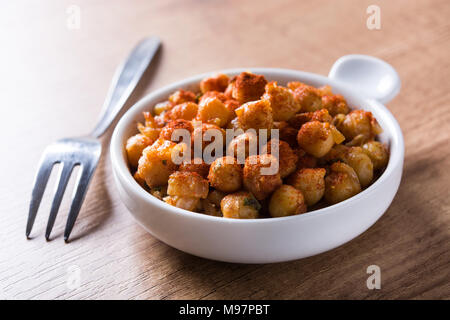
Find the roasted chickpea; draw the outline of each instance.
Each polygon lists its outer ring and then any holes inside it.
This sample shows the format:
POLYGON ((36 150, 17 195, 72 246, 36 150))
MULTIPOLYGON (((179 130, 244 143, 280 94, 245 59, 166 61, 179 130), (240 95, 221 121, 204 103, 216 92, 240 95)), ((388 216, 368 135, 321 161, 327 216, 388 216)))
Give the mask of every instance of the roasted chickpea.
POLYGON ((198 111, 196 119, 203 122, 212 124, 216 125, 220 127, 225 127, 230 120, 231 120, 234 115, 221 101, 218 97, 213 97, 209 98, 203 100, 199 105, 198 111))
POLYGON ((173 133, 178 129, 183 130, 187 130, 190 135, 193 131, 193 126, 191 122, 191 121, 180 119, 176 120, 173 120, 168 123, 165 127, 161 129, 160 135, 159 137, 164 139, 167 140, 175 142, 182 142, 177 140, 180 138, 177 136, 172 137, 173 133))
POLYGON ((168 187, 167 191, 168 195, 173 196, 201 198, 205 199, 207 197, 209 190, 209 186, 208 181, 195 172, 182 172, 178 171, 171 174, 168 181, 168 187))
POLYGON ((241 103, 246 103, 246 102, 259 100, 264 93, 267 81, 263 75, 257 75, 247 72, 243 72, 237 76, 234 82, 232 94, 232 97, 241 103))
POLYGON ((307 207, 306 206, 303 195, 301 191, 289 185, 281 185, 272 195, 270 200, 269 207, 269 212, 272 217, 281 217, 300 214, 306 212, 307 207))
POLYGON ((135 180, 141 187, 146 188, 146 184, 144 179, 140 176, 138 172, 136 171, 133 176, 133 177, 135 180))
POLYGON ((318 92, 316 88, 309 86, 305 84, 301 84, 296 87, 291 84, 291 88, 295 87, 293 91, 293 95, 296 102, 300 105, 300 109, 304 112, 311 112, 316 111, 322 109, 322 102, 321 97, 318 92))
POLYGON ((269 100, 273 113, 273 119, 276 121, 286 121, 293 117, 297 112, 299 112, 301 107, 294 98, 292 91, 282 86, 278 86, 276 82, 269 82, 265 87, 265 92, 261 99, 269 100))
POLYGON ((317 121, 312 121, 304 124, 301 128, 298 133, 297 140, 299 146, 307 152, 312 155, 318 158, 322 157, 329 152, 335 143, 340 143, 345 139, 342 135, 334 126, 328 123, 324 123, 317 121))
POLYGON ((272 151, 272 143, 278 148, 278 156, 275 155, 279 160, 279 172, 282 179, 286 177, 295 171, 298 159, 298 157, 296 154, 286 142, 272 139, 262 148, 262 153, 266 153, 274 155, 272 151))
POLYGON ((137 171, 140 177, 144 179, 147 185, 150 187, 162 186, 167 184, 169 176, 178 168, 171 160, 171 154, 177 144, 163 139, 159 139, 143 150, 142 155, 138 162, 138 167, 137 171))
POLYGON ((346 141, 350 141, 360 135, 363 139, 363 141, 367 141, 372 140, 378 134, 382 132, 381 128, 373 116, 371 112, 366 111, 362 110, 354 110, 346 115, 344 119, 338 125, 338 130, 346 137, 346 141))
POLYGON ((279 122, 274 122, 274 128, 279 130, 279 139, 284 141, 288 143, 291 147, 296 147, 297 145, 297 137, 298 129, 296 129, 290 126, 287 122, 283 121, 279 122))
POLYGON ((325 95, 323 96, 322 97, 322 104, 323 108, 327 109, 332 117, 338 114, 346 114, 349 112, 349 108, 346 101, 343 97, 342 95, 325 95))
POLYGON ((240 107, 241 104, 236 100, 232 99, 229 99, 224 102, 226 108, 233 114, 236 114, 234 113, 237 108, 240 107))
POLYGON ((221 217, 223 217, 220 207, 220 203, 219 205, 217 205, 211 202, 207 199, 202 199, 201 202, 202 209, 204 214, 212 216, 221 217))
POLYGON ((228 99, 224 94, 223 92, 213 91, 209 91, 205 93, 199 98, 199 102, 198 103, 199 105, 203 103, 206 99, 211 98, 218 98, 221 102, 225 103, 228 99))
POLYGON ((223 215, 223 217, 227 218, 242 219, 254 219, 258 217, 261 207, 258 201, 253 197, 251 193, 242 191, 236 193, 230 194, 224 197, 221 201, 221 208, 223 215))
POLYGON ((169 102, 170 102, 174 105, 176 105, 188 102, 195 102, 196 100, 196 94, 190 91, 179 89, 181 90, 178 90, 169 97, 169 102))
POLYGON ((154 106, 153 111, 155 115, 159 115, 166 111, 170 110, 174 105, 169 101, 166 101, 158 103, 154 106))
POLYGON ((333 204, 343 201, 355 195, 361 191, 361 188, 358 177, 353 169, 348 165, 342 162, 334 162, 330 167, 330 171, 325 179, 325 199, 328 203, 333 204))
POLYGON ((246 159, 243 173, 244 181, 244 185, 259 201, 265 198, 269 195, 278 187, 282 184, 281 175, 280 177, 278 160, 273 155, 268 154, 250 156, 246 159))
POLYGON ((273 118, 272 109, 268 100, 258 100, 260 101, 255 101, 244 104, 235 110, 240 125, 245 131, 249 129, 265 129, 270 130, 273 126, 273 118))
POLYGON ((227 88, 229 80, 228 76, 224 74, 217 74, 215 76, 203 79, 200 83, 200 88, 203 94, 209 91, 214 91, 223 92, 227 88))
POLYGON ((143 123, 138 123, 137 126, 139 132, 154 141, 158 139, 161 129, 159 125, 153 116, 148 112, 143 112, 143 113, 145 120, 145 125, 141 124, 143 123))
POLYGON ((189 197, 179 196, 168 196, 163 198, 164 201, 169 204, 176 207, 190 211, 196 211, 200 205, 201 203, 200 198, 189 197))
POLYGON ((188 159, 184 161, 183 162, 179 167, 179 171, 184 172, 194 172, 198 174, 204 178, 207 178, 209 171, 210 165, 204 162, 202 158, 198 158, 196 159, 188 159))
POLYGON ((290 125, 295 128, 299 129, 303 126, 302 125, 308 122, 313 121, 325 122, 332 123, 333 119, 329 113, 327 109, 321 109, 316 111, 296 114, 289 122, 290 125))
POLYGON ((239 190, 242 186, 242 169, 240 165, 236 162, 235 158, 228 156, 216 159, 211 165, 208 176, 208 179, 212 187, 216 188, 218 190, 229 193, 239 190))
POLYGON ((357 175, 359 179, 361 186, 364 187, 368 186, 373 180, 373 164, 369 156, 365 153, 361 147, 350 147, 347 153, 345 158, 345 162, 353 168, 357 175))
POLYGON ((298 157, 297 165, 297 169, 306 168, 313 168, 317 167, 317 158, 314 157, 305 152, 302 148, 298 148, 294 150, 298 157))
POLYGON ((371 160, 373 164, 373 168, 374 170, 378 170, 383 168, 387 166, 389 158, 389 154, 388 150, 386 146, 380 142, 376 141, 369 141, 362 146, 363 151, 368 155, 371 160))
POLYGON ((152 140, 148 137, 142 134, 136 134, 128 139, 126 145, 126 149, 128 160, 129 163, 132 168, 136 168, 138 165, 139 158, 141 157, 142 153, 142 152, 145 148, 153 143, 153 140, 152 140))
POLYGON ((233 156, 238 159, 244 161, 249 155, 253 155, 257 154, 258 140, 257 134, 251 131, 248 131, 233 138, 229 144, 227 150, 227 155, 233 156))
POLYGON ((196 103, 192 102, 185 102, 187 103, 178 104, 168 111, 164 113, 164 120, 165 122, 169 122, 171 120, 183 119, 186 120, 192 120, 196 117, 198 110, 198 106, 196 103))
POLYGON ((305 201, 308 206, 312 206, 321 200, 324 194, 325 190, 325 180, 324 178, 327 171, 323 168, 302 168, 291 175, 288 179, 288 183, 297 189, 301 191, 305 199, 305 201))
POLYGON ((157 186, 159 187, 154 187, 150 188, 150 192, 152 195, 160 200, 164 200, 162 199, 167 196, 167 186, 157 186))

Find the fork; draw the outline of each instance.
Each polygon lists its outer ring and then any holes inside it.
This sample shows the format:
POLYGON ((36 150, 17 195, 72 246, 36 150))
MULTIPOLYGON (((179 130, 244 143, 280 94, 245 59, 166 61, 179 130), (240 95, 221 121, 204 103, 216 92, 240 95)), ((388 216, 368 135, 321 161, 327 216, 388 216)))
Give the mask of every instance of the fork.
POLYGON ((126 102, 136 87, 142 76, 160 47, 160 40, 156 37, 148 37, 140 42, 133 50, 128 57, 117 69, 104 103, 99 122, 93 131, 87 136, 60 139, 46 148, 41 158, 32 193, 26 229, 26 235, 28 239, 32 229, 42 197, 54 164, 59 163, 62 167, 59 172, 58 177, 45 234, 46 240, 49 240, 50 236, 68 181, 75 166, 80 166, 80 173, 77 179, 70 209, 64 232, 64 240, 67 242, 78 215, 87 191, 89 183, 96 168, 101 155, 101 144, 99 139, 121 112, 126 102))

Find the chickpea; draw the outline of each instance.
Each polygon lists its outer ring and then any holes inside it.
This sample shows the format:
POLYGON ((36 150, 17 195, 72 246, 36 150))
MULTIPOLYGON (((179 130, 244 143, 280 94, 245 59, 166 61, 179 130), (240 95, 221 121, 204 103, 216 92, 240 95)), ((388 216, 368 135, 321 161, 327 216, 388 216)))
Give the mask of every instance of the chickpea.
POLYGON ((258 137, 254 132, 248 131, 233 138, 229 144, 227 150, 228 150, 227 154, 234 157, 238 159, 241 157, 245 160, 249 155, 253 155, 257 154, 257 150, 250 150, 252 145, 254 149, 257 149, 258 143, 258 137))
POLYGON ((229 80, 229 83, 226 89, 225 90, 224 94, 227 98, 228 99, 233 99, 233 91, 235 87, 235 84, 237 76, 236 76, 229 80))
POLYGON ((235 110, 240 125, 245 131, 249 129, 265 129, 270 130, 273 126, 273 118, 272 109, 268 100, 259 100, 244 104, 235 110))
POLYGON ((142 155, 138 162, 138 166, 137 171, 140 177, 144 179, 147 185, 150 187, 162 186, 167 184, 169 176, 178 168, 172 161, 171 158, 172 152, 177 144, 163 139, 159 139, 143 150, 142 155))
POLYGON ((243 173, 244 181, 244 185, 258 200, 262 200, 272 193, 276 188, 280 186, 282 182, 278 166, 278 160, 273 156, 269 154, 263 154, 261 155, 256 155, 250 156, 246 159, 243 173), (273 173, 270 171, 276 171, 273 173))
POLYGON ((288 143, 278 140, 271 139, 262 149, 262 153, 272 154, 272 143, 277 144, 278 150, 279 167, 279 171, 281 178, 285 178, 293 172, 295 171, 298 159, 298 157, 291 148, 288 143))
POLYGON ((178 90, 169 97, 169 102, 170 102, 174 105, 176 105, 188 102, 195 102, 196 100, 196 94, 190 91, 179 89, 181 90, 178 90))
MULTIPOLYGON (((192 134, 191 143, 191 147, 194 148, 195 146, 195 141, 202 141, 202 151, 204 150, 206 146, 207 146, 215 141, 215 136, 212 135, 213 133, 217 133, 221 134, 222 144, 225 145, 226 132, 224 130, 217 126, 212 124, 202 123, 201 126, 194 126, 194 130, 192 134), (208 130, 212 130, 211 132, 211 141, 209 141, 208 142, 206 132, 207 134, 208 130)), ((203 155, 194 155, 200 157, 203 155)))
POLYGON ((126 150, 129 164, 130 164, 132 168, 136 168, 138 165, 139 158, 141 157, 142 153, 142 152, 145 148, 153 143, 153 140, 152 140, 148 137, 142 134, 136 134, 128 139, 126 145, 126 150))
POLYGON ((374 170, 378 170, 383 168, 387 166, 389 158, 389 152, 386 146, 380 142, 376 141, 369 141, 362 146, 363 151, 368 155, 371 160, 373 164, 373 168, 374 170))
POLYGON ((215 76, 203 79, 200 83, 200 88, 203 94, 209 91, 216 91, 221 92, 225 91, 228 85, 229 79, 228 75, 222 74, 217 74, 215 76))
POLYGON ((323 156, 329 152, 335 143, 340 143, 345 139, 342 135, 334 126, 328 123, 324 123, 317 121, 312 121, 304 124, 301 128, 298 133, 297 139, 299 146, 303 148, 307 152, 315 157, 319 158, 323 156))
POLYGON ((217 205, 211 202, 207 199, 203 199, 201 200, 201 204, 203 211, 203 213, 207 215, 219 217, 223 217, 222 213, 220 209, 220 205, 221 204, 217 205))
POLYGON ((240 107, 241 104, 236 100, 232 99, 229 99, 225 101, 225 107, 234 115, 235 110, 240 107))
POLYGON ((216 159, 211 165, 208 176, 208 179, 212 187, 216 188, 218 190, 229 193, 234 192, 242 188, 242 168, 236 161, 233 157, 227 156, 220 158, 216 159))
POLYGON ((192 211, 196 211, 201 203, 200 198, 187 197, 181 196, 168 196, 163 198, 163 200, 167 203, 171 205, 185 210, 192 211))
POLYGON ((226 193, 223 192, 215 189, 213 190, 211 190, 208 195, 207 200, 212 203, 219 207, 220 207, 221 200, 226 196, 226 193))
POLYGON ((323 96, 322 97, 322 104, 323 108, 327 109, 331 115, 332 116, 334 116, 338 114, 346 114, 349 112, 349 108, 346 101, 343 97, 342 95, 325 95, 323 96))
POLYGON ((300 105, 300 109, 304 112, 311 112, 316 111, 322 109, 322 102, 321 97, 318 92, 316 88, 309 86, 305 84, 301 84, 296 87, 291 83, 291 88, 295 88, 293 91, 293 95, 296 102, 300 105))
POLYGON ((274 129, 278 129, 279 131, 279 139, 284 141, 288 143, 291 147, 293 147, 297 146, 297 137, 298 129, 296 129, 290 126, 288 122, 284 121, 280 121, 278 122, 274 122, 273 127, 274 129))
POLYGON ((234 82, 232 93, 232 97, 241 103, 246 103, 246 102, 259 100, 264 93, 267 81, 263 75, 257 75, 247 72, 243 72, 237 76, 234 82))
POLYGON ((135 180, 141 187, 146 188, 146 184, 144 179, 140 176, 138 172, 136 171, 133 176, 133 177, 135 180))
POLYGON ((305 199, 305 201, 308 206, 312 206, 321 200, 324 194, 325 190, 325 180, 324 178, 327 171, 323 168, 302 168, 291 175, 288 179, 288 183, 297 189, 301 191, 305 199))
POLYGON ((281 217, 300 214, 305 213, 307 208, 304 199, 302 192, 293 187, 289 185, 281 185, 272 195, 270 200, 269 207, 269 212, 272 217, 281 217))
POLYGON ((353 168, 357 175, 360 181, 361 187, 366 187, 372 182, 373 178, 373 164, 369 156, 365 153, 361 147, 350 147, 345 157, 345 162, 353 168))
POLYGON ((362 110, 354 110, 346 115, 344 119, 338 125, 338 130, 342 132, 348 142, 355 138, 359 135, 362 135, 364 141, 374 140, 373 139, 377 133, 378 134, 382 132, 381 128, 373 116, 371 112, 366 111, 362 110))
POLYGON ((361 188, 358 177, 353 169, 348 165, 342 162, 334 162, 330 167, 330 171, 325 179, 325 199, 328 203, 333 204, 343 201, 355 195, 361 191, 361 188))
POLYGON ((169 101, 165 101, 156 104, 153 109, 153 112, 155 115, 159 115, 166 111, 170 110, 173 106, 173 104, 169 101))
POLYGON ((207 178, 209 171, 210 165, 204 162, 202 158, 198 158, 196 159, 188 159, 184 161, 183 162, 180 166, 178 170, 181 172, 194 172, 198 174, 204 178, 207 178))
POLYGON ((182 172, 178 171, 171 174, 168 181, 168 187, 167 191, 168 195, 173 196, 201 198, 205 199, 207 197, 209 190, 209 185, 207 180, 203 178, 198 174, 194 172, 182 172))
POLYGON ((171 109, 168 111, 164 113, 164 120, 165 122, 169 122, 171 120, 183 119, 186 120, 193 120, 197 114, 198 110, 198 106, 196 103, 192 102, 184 102, 186 103, 179 104, 175 106, 171 109))
POLYGON ((327 109, 321 109, 316 111, 296 114, 289 122, 289 124, 293 127, 297 129, 300 129, 302 125, 308 122, 313 121, 325 122, 332 123, 333 119, 329 113, 327 109))
POLYGON ((286 121, 293 117, 297 112, 299 112, 301 107, 294 98, 292 92, 288 89, 281 86, 278 86, 276 82, 269 82, 265 87, 265 92, 262 98, 269 101, 272 108, 273 114, 273 119, 276 121, 286 121))
POLYGON ((248 192, 242 191, 236 193, 230 194, 224 197, 221 202, 221 207, 222 213, 224 218, 245 219, 254 219, 258 217, 261 207, 258 201, 248 192))
POLYGON ((165 127, 161 129, 160 135, 159 137, 164 139, 167 140, 175 142, 179 142, 178 139, 182 139, 177 136, 172 137, 173 133, 177 130, 179 129, 183 130, 187 130, 190 135, 193 131, 193 126, 191 122, 187 120, 181 119, 176 119, 178 120, 173 120, 168 123, 165 127))
POLYGON ((206 99, 211 98, 218 98, 221 102, 225 103, 228 99, 223 92, 213 91, 207 91, 209 92, 205 92, 200 98, 199 101, 199 105, 203 103, 206 99))
POLYGON ((150 188, 150 192, 152 195, 160 200, 163 200, 164 197, 167 196, 167 186, 157 186, 159 187, 154 187, 150 188))
POLYGON ((152 140, 153 141, 155 141, 159 136, 161 130, 157 122, 150 112, 143 112, 143 113, 145 120, 145 125, 138 123, 137 127, 140 133, 146 136, 152 140))
POLYGON ((203 100, 199 105, 198 111, 196 119, 206 123, 214 124, 220 127, 224 127, 232 119, 233 115, 226 107, 221 101, 221 100, 216 97, 211 97, 213 98, 208 98, 203 100))

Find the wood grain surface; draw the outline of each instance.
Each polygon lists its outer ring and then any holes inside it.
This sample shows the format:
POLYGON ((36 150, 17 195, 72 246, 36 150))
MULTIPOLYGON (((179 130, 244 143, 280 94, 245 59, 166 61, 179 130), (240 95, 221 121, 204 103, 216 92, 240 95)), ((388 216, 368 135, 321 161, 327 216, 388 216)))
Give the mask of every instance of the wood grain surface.
POLYGON ((2 150, 0 160, 0 298, 9 299, 223 299, 399 299, 450 299, 450 41, 450 4, 448 0, 398 1, 356 0, 334 1, 193 1, 107 1, 2 1, 0 5, 0 139, 2 150), (195 257, 169 247, 151 236, 135 223, 118 197, 107 155, 111 129, 103 139, 104 154, 72 234, 72 243, 65 244, 62 237, 73 181, 66 193, 50 242, 45 242, 44 231, 49 211, 52 187, 46 192, 30 241, 24 235, 29 199, 37 163, 45 146, 58 138, 88 133, 94 126, 115 68, 139 39, 149 35, 159 35, 164 47, 129 105, 152 90, 194 74, 234 67, 282 67, 326 74, 336 59, 345 54, 358 53, 376 56, 389 62, 397 69, 402 80, 402 91, 388 106, 401 125, 405 137, 406 153, 403 179, 398 193, 389 209, 377 223, 359 237, 332 251, 293 262, 265 265, 244 265, 220 263, 195 257), (381 7, 381 30, 368 30, 366 9, 371 3, 381 7), (366 267, 377 264, 381 269, 381 290, 368 290, 366 267), (71 4, 80 9, 81 24, 79 30, 68 27, 71 4), (80 287, 70 282, 74 273, 79 272, 80 287))

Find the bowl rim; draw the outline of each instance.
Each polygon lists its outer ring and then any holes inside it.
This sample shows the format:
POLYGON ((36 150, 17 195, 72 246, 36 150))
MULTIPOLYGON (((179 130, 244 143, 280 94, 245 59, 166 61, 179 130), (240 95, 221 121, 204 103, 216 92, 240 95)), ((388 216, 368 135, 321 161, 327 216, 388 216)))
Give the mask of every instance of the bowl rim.
POLYGON ((151 92, 139 100, 123 114, 114 129, 110 145, 110 155, 113 171, 122 179, 115 179, 121 181, 125 184, 124 188, 149 205, 168 212, 188 218, 225 224, 261 224, 311 219, 335 213, 336 210, 351 207, 354 202, 359 201, 377 191, 387 182, 396 169, 400 165, 402 171, 404 156, 404 143, 402 131, 396 119, 384 105, 376 100, 363 97, 345 85, 323 75, 290 69, 274 68, 252 68, 237 68, 220 70, 199 74, 171 83, 151 92), (321 85, 330 85, 334 91, 338 91, 346 98, 351 96, 354 100, 358 100, 365 106, 369 105, 379 113, 378 118, 381 116, 386 124, 383 128, 388 134, 390 145, 390 157, 387 167, 374 183, 354 196, 336 204, 301 214, 283 217, 256 219, 227 219, 194 212, 172 206, 154 197, 139 185, 134 179, 125 160, 125 146, 122 141, 126 130, 131 125, 135 123, 136 114, 141 113, 145 107, 149 109, 161 101, 156 100, 159 96, 165 94, 166 96, 177 89, 197 85, 201 79, 219 72, 229 75, 239 74, 244 71, 250 71, 257 74, 271 75, 271 77, 282 76, 298 77, 307 83, 315 82, 321 85))

